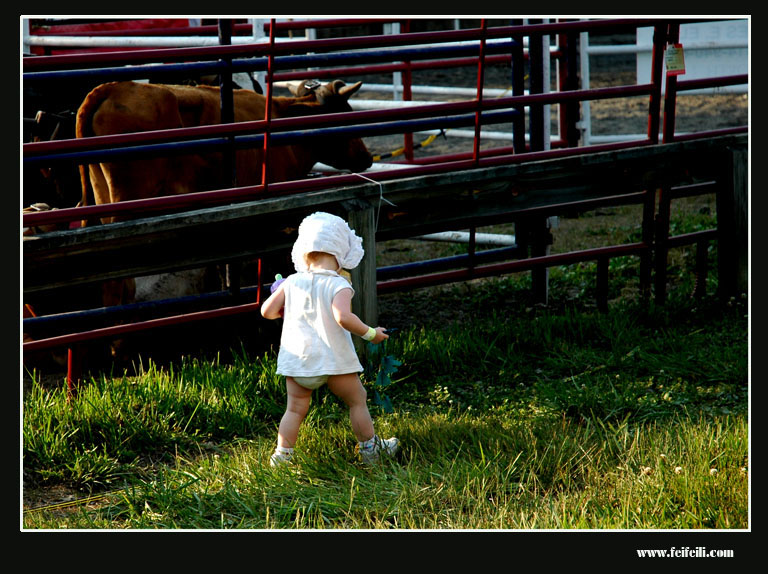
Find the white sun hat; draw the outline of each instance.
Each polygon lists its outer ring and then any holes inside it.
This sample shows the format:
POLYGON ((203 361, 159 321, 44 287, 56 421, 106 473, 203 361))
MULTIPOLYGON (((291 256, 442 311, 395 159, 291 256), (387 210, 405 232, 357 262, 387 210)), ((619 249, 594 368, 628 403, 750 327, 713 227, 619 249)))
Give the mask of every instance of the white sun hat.
POLYGON ((297 239, 293 246, 291 255, 294 266, 298 272, 307 271, 308 267, 305 257, 306 253, 317 251, 329 253, 335 256, 341 268, 346 269, 354 269, 360 262, 364 254, 361 238, 357 236, 344 219, 326 212, 315 212, 304 219, 299 226, 297 239))

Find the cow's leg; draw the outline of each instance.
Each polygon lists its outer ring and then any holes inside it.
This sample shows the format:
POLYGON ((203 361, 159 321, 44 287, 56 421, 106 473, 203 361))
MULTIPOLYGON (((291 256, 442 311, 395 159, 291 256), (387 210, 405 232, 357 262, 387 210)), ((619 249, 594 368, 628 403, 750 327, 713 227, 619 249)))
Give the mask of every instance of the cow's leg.
MULTIPOLYGON (((111 202, 111 195, 110 188, 105 175, 103 164, 92 164, 88 166, 91 186, 93 193, 93 201, 94 205, 98 205, 111 202)), ((106 217, 101 220, 103 224, 113 222, 113 217, 106 217)))

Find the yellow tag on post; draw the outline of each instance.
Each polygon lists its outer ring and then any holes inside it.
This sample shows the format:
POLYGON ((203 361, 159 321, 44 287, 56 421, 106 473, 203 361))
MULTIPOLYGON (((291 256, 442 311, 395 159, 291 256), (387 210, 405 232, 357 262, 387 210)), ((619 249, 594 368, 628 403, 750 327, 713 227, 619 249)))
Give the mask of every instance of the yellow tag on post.
POLYGON ((683 47, 682 44, 677 43, 675 44, 668 44, 665 55, 666 72, 667 76, 675 76, 685 74, 685 67, 683 47))

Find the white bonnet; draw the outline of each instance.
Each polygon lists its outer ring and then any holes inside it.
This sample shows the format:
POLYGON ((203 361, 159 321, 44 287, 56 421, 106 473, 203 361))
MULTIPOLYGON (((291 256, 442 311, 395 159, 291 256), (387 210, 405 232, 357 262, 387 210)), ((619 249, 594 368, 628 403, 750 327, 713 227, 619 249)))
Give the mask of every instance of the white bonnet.
POLYGON ((329 213, 321 212, 315 212, 304 219, 299 226, 297 239, 293 246, 291 257, 297 272, 308 271, 308 266, 304 257, 306 253, 317 251, 329 253, 335 256, 340 266, 345 269, 354 269, 360 262, 364 254, 361 238, 357 236, 344 219, 329 213))

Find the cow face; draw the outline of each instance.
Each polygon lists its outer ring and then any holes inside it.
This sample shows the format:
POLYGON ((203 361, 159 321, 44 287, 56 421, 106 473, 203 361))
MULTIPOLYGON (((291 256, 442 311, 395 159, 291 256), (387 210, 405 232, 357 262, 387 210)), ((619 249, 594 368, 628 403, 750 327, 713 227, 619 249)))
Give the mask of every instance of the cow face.
MULTIPOLYGON (((302 113, 321 114, 339 113, 353 111, 349 103, 349 98, 357 92, 363 83, 359 82, 352 85, 346 85, 342 80, 336 80, 323 85, 316 81, 302 82, 297 86, 291 88, 292 93, 299 98, 308 100, 307 107, 302 113)), ((355 172, 367 170, 372 164, 372 157, 362 139, 338 136, 320 138, 314 147, 318 161, 339 169, 355 172)))

